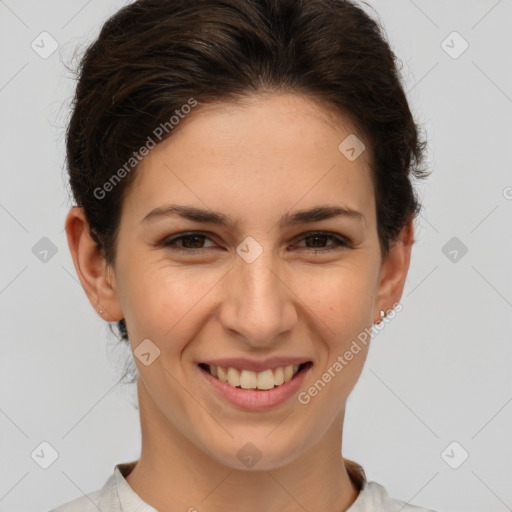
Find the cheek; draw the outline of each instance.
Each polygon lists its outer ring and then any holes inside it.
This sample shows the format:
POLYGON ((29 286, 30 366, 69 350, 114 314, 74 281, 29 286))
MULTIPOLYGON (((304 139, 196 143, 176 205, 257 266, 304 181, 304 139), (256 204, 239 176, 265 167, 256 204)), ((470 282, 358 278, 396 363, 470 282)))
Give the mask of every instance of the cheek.
POLYGON ((122 304, 130 334, 134 341, 150 338, 164 351, 168 351, 171 346, 173 351, 180 350, 194 334, 192 330, 200 328, 200 315, 202 301, 206 301, 209 292, 222 277, 222 273, 211 271, 198 272, 184 267, 179 268, 160 262, 144 263, 144 265, 130 262, 130 272, 124 274, 123 298, 122 304))
POLYGON ((375 274, 364 261, 358 261, 354 259, 328 271, 324 269, 310 275, 304 283, 304 289, 308 290, 304 300, 308 306, 325 324, 331 338, 335 338, 340 342, 368 326, 373 320, 373 304, 375 289, 375 274))
POLYGON ((322 336, 316 342, 324 344, 325 356, 321 362, 322 382, 319 386, 323 385, 330 390, 323 394, 325 400, 330 400, 326 397, 335 395, 341 404, 354 386, 362 370, 367 355, 370 338, 368 333, 373 323, 373 305, 376 274, 364 263, 347 264, 326 273, 320 273, 308 281, 307 286, 308 293, 305 302, 318 320, 315 325, 321 326, 322 336))

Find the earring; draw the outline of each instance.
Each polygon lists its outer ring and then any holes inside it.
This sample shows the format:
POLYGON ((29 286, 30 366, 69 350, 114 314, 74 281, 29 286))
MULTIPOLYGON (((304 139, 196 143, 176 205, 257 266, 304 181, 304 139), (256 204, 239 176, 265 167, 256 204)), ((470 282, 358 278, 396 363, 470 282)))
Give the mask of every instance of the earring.
POLYGON ((381 310, 379 314, 380 315, 380 319, 378 319, 375 323, 375 324, 379 324, 383 321, 381 320, 387 316, 387 313, 383 310, 381 310))
MULTIPOLYGON (((101 316, 104 312, 104 311, 101 307, 98 308, 98 312, 101 316)), ((96 307, 98 307, 99 306, 99 302, 97 302, 96 307)))

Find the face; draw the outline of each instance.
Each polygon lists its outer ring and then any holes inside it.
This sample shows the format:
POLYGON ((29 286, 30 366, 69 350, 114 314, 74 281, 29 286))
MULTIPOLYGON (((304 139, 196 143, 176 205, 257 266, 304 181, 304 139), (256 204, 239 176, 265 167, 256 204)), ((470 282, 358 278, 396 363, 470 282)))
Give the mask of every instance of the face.
MULTIPOLYGON (((142 410, 185 436, 195 447, 229 467, 245 468, 236 452, 249 441, 264 455, 257 469, 271 469, 294 459, 321 439, 343 415, 346 401, 361 372, 369 345, 362 344, 349 360, 344 356, 362 331, 372 325, 380 309, 391 304, 378 304, 382 263, 377 230, 374 193, 368 161, 368 148, 355 160, 347 158, 337 147, 351 133, 364 140, 342 116, 334 116, 327 107, 299 95, 249 97, 239 104, 221 103, 203 107, 185 120, 173 136, 156 146, 142 161, 124 200, 117 244, 117 255, 112 271, 115 298, 126 321, 133 351, 147 354, 136 358, 142 410), (255 377, 262 387, 269 386, 269 369, 280 380, 278 367, 310 362, 289 381, 268 391, 235 388, 205 370, 204 363, 243 370, 260 369, 264 376, 247 371, 240 376, 247 387, 255 377), (218 217, 201 218, 168 209, 172 206, 200 209, 218 217), (339 215, 309 214, 303 212, 324 208, 339 208, 339 215), (320 378, 322 385, 310 390, 320 378)), ((240 373, 227 369, 232 383, 240 373)))

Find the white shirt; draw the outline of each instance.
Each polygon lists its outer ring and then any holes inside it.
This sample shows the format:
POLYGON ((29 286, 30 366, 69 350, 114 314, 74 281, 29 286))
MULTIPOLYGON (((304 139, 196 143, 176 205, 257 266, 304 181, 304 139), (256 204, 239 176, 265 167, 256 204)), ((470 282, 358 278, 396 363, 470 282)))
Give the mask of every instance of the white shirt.
MULTIPOLYGON (((88 495, 82 496, 61 505, 50 512, 104 512, 158 512, 157 510, 142 500, 129 485, 125 478, 134 467, 137 461, 133 461, 116 465, 113 473, 108 479, 102 488, 88 495)), ((362 467, 351 461, 352 467, 347 464, 347 470, 351 478, 360 489, 359 495, 346 512, 436 512, 432 510, 406 504, 405 502, 390 498, 382 485, 372 481, 368 482, 362 467)))

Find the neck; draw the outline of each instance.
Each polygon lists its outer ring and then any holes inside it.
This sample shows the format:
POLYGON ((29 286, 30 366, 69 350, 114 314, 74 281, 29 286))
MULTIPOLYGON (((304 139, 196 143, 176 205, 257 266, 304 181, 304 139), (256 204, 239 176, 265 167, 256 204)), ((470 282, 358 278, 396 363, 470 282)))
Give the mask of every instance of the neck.
POLYGON ((238 510, 242 512, 288 512, 345 511, 356 499, 360 489, 349 476, 341 454, 341 446, 344 411, 332 423, 328 430, 316 444, 289 463, 271 470, 241 470, 224 465, 194 444, 172 423, 160 412, 148 395, 141 397, 143 386, 139 382, 139 403, 141 419, 142 441, 141 455, 133 470, 126 477, 128 484, 143 500, 161 512, 195 511, 210 512, 221 510, 238 510))

